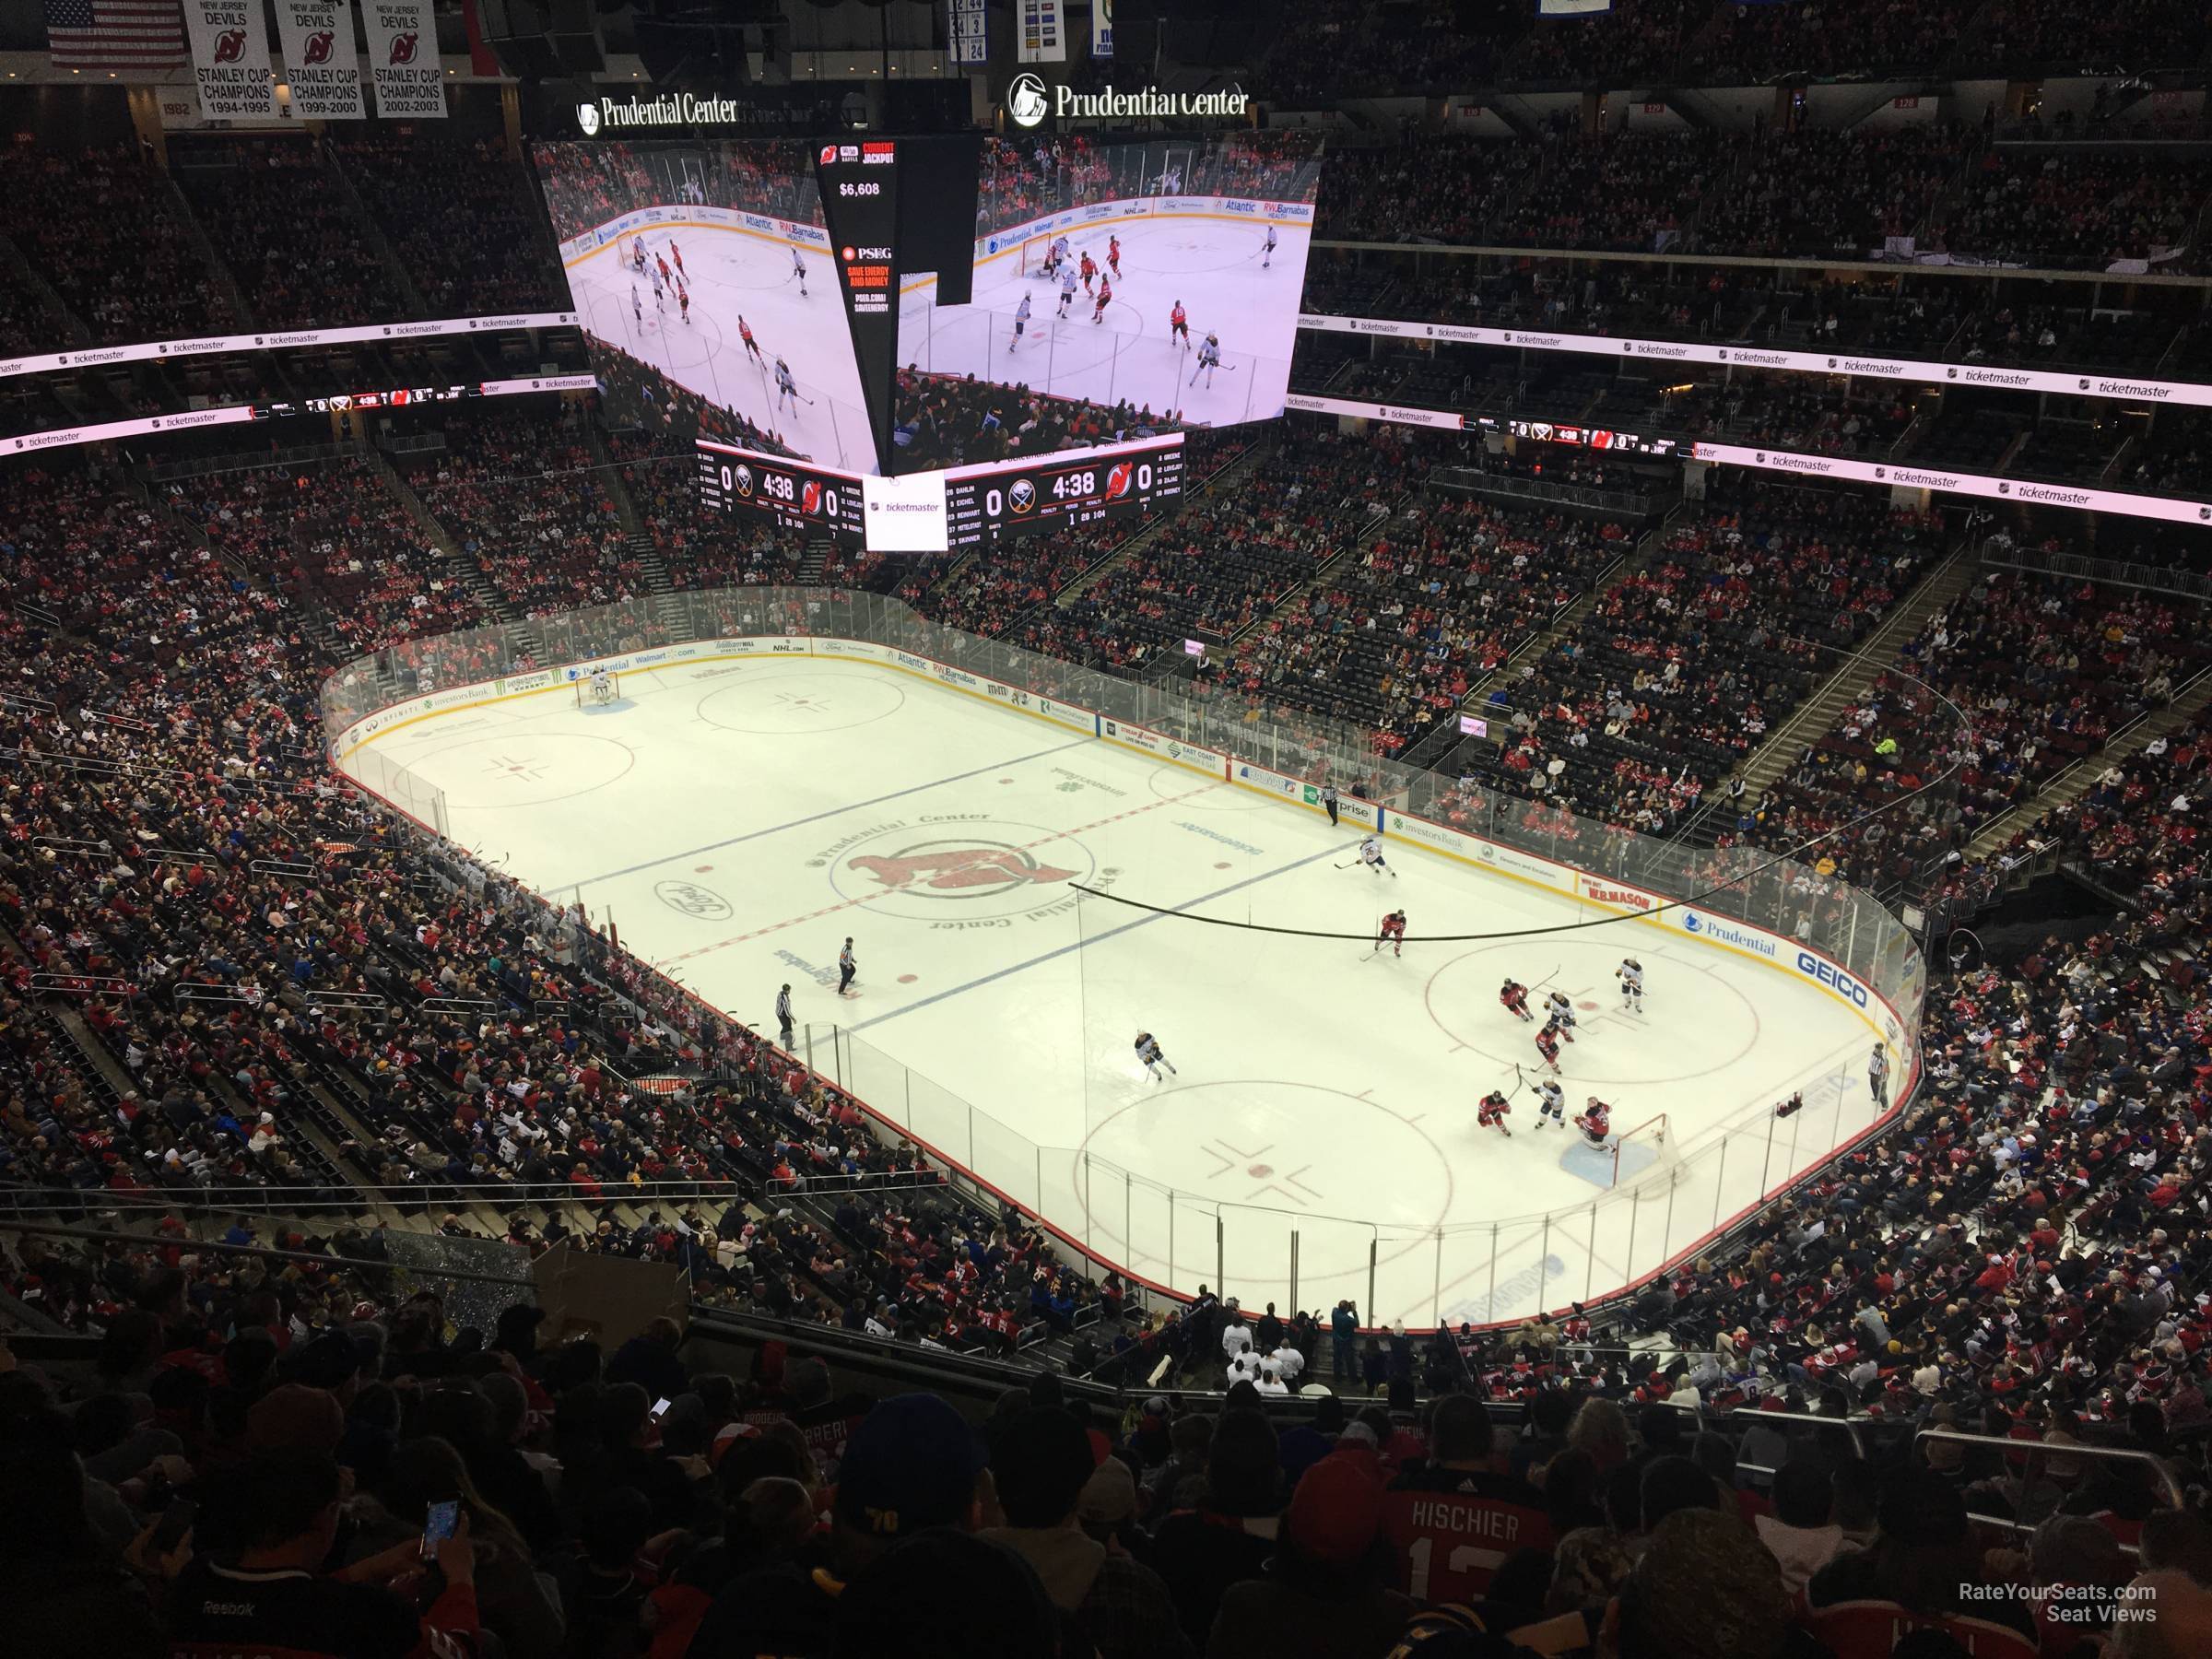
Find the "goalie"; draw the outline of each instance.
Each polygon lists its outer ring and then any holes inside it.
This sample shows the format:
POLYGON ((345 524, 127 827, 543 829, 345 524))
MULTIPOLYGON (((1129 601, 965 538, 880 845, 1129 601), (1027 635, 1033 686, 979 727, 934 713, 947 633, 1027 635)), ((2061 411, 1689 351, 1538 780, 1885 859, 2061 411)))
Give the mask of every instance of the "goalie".
POLYGON ((1610 1107, 1595 1096, 1587 1097, 1585 1110, 1574 1119, 1575 1124, 1584 1135, 1590 1146, 1603 1148, 1610 1136, 1610 1107))

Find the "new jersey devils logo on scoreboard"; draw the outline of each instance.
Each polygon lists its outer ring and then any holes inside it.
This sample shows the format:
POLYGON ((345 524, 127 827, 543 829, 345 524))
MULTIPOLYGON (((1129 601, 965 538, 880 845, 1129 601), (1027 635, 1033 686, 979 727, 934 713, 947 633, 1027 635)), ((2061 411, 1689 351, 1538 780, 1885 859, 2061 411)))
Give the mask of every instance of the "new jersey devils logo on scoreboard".
POLYGON ((819 165, 830 165, 835 162, 837 156, 837 146, 833 144, 826 144, 820 147, 819 165))
POLYGON ((389 52, 389 61, 393 65, 411 65, 415 60, 418 36, 415 32, 394 34, 391 39, 389 52))
POLYGON ((805 483, 802 492, 802 511, 808 515, 816 514, 821 510, 822 488, 818 481, 810 479, 805 483))
POLYGON ((216 38, 213 57, 216 63, 230 63, 242 61, 246 41, 246 32, 241 29, 228 29, 220 32, 216 38))
POLYGON ((1110 500, 1120 499, 1129 493, 1134 478, 1134 465, 1125 461, 1112 465, 1108 474, 1106 498, 1110 500))
POLYGON ((318 31, 309 35, 304 43, 304 64, 311 65, 323 65, 330 62, 333 55, 333 34, 329 31, 318 31))

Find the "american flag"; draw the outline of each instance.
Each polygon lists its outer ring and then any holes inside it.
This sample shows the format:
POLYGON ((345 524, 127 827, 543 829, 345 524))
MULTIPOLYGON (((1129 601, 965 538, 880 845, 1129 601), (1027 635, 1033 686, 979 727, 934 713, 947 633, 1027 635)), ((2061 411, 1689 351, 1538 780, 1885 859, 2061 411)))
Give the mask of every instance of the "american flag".
POLYGON ((179 0, 43 0, 52 61, 55 68, 126 74, 179 67, 187 61, 185 29, 179 0))

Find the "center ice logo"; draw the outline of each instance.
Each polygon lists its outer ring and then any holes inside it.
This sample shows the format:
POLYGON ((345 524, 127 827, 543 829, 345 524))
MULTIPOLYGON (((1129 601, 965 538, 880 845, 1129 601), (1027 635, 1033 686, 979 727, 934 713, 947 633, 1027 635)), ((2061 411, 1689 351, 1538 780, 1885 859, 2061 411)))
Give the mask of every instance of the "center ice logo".
POLYGON ((1010 119, 1018 125, 1026 128, 1037 126, 1044 118, 1049 107, 1046 88, 1040 76, 1030 71, 1017 75, 1009 88, 1006 107, 1010 119))
POLYGON ((955 813, 879 824, 820 850, 807 864, 824 872, 838 897, 883 916, 900 916, 940 929, 1000 928, 1042 919, 1072 909, 1081 898, 1074 884, 1110 883, 1119 871, 1100 869, 1079 831, 999 818, 983 814, 955 813), (1050 863, 1030 849, 1051 854, 1050 863))
POLYGON ((993 842, 924 843, 905 853, 890 855, 863 855, 849 860, 847 867, 873 877, 884 888, 931 892, 951 896, 998 893, 1016 887, 1062 882, 1070 879, 1077 872, 1041 863, 1018 846, 993 842))

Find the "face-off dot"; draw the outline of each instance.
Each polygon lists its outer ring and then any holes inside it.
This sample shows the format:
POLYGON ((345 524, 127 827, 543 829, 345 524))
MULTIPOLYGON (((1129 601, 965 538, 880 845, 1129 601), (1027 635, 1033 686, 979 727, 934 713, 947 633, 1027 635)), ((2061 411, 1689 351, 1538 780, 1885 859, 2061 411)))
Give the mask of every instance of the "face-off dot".
POLYGON ((897 983, 912 983, 916 982, 917 976, 912 973, 898 975, 897 983))

